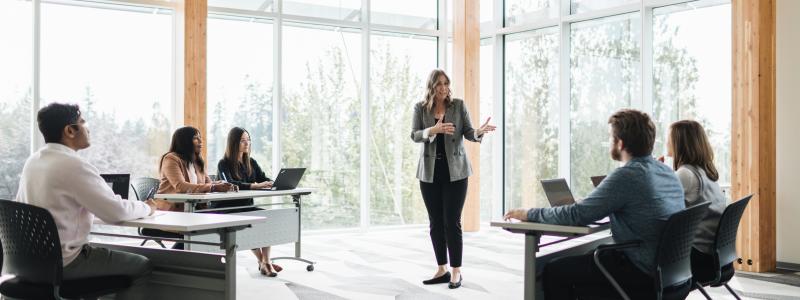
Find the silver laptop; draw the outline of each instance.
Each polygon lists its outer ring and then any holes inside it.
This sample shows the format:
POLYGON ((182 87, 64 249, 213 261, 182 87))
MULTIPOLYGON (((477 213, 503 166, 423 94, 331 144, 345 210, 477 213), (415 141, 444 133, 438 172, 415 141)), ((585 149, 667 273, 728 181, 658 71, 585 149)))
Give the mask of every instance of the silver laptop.
POLYGON ((575 204, 575 200, 564 178, 541 180, 542 187, 549 202, 552 207, 575 204))

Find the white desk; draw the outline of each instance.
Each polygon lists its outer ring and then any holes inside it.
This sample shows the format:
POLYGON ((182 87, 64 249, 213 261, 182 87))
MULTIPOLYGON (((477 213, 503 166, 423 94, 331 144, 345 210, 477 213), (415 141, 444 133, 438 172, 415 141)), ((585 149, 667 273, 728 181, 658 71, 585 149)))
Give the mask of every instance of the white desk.
MULTIPOLYGON (((266 218, 217 214, 200 214, 177 212, 159 211, 153 216, 112 224, 105 223, 96 218, 95 223, 119 226, 144 228, 174 231, 188 235, 214 232, 220 235, 220 243, 214 244, 225 250, 225 299, 236 300, 236 232, 254 224, 265 222, 266 218)), ((93 233, 98 235, 121 236, 137 238, 143 238, 140 236, 129 236, 113 234, 93 233)), ((175 251, 176 255, 182 253, 175 251)))
MULTIPOLYGON (((539 243, 542 235, 551 235, 565 237, 578 237, 600 232, 609 228, 610 224, 583 226, 567 226, 528 222, 491 222, 491 226, 496 227, 500 227, 513 233, 525 233, 524 285, 524 300, 531 300, 536 299, 536 295, 537 253, 540 247, 539 243)), ((569 252, 582 252, 595 247, 600 244, 610 241, 610 235, 609 237, 592 241, 578 246, 584 246, 580 249, 572 248, 563 250, 573 250, 569 252)), ((562 256, 570 255, 565 253, 566 251, 559 251, 562 256)), ((541 245, 543 247, 551 244, 541 245)), ((554 252, 549 255, 553 256, 554 252)))
MULTIPOLYGON (((170 194, 157 194, 153 197, 175 203, 184 203, 184 212, 193 212, 214 211, 212 210, 195 209, 196 204, 205 203, 212 201, 223 201, 253 198, 275 197, 282 196, 292 196, 292 202, 284 204, 292 204, 296 210, 296 223, 292 222, 275 222, 281 224, 270 224, 274 226, 283 226, 289 230, 293 230, 292 226, 296 226, 296 230, 291 238, 284 239, 279 243, 284 243, 293 241, 295 244, 295 257, 276 257, 271 260, 277 260, 288 259, 300 261, 307 263, 307 271, 313 271, 315 262, 305 259, 301 257, 301 228, 302 204, 301 197, 316 191, 316 188, 298 188, 290 190, 280 190, 276 191, 268 190, 245 190, 234 192, 196 193, 170 194)), ((259 238, 259 243, 250 243, 250 246, 262 247, 274 245, 259 238)), ((286 214, 274 215, 276 221, 285 219, 286 214)), ((253 205, 256 207, 264 205, 253 205)), ((245 237, 250 236, 245 233, 245 237)), ((246 241, 253 242, 251 239, 246 241)))

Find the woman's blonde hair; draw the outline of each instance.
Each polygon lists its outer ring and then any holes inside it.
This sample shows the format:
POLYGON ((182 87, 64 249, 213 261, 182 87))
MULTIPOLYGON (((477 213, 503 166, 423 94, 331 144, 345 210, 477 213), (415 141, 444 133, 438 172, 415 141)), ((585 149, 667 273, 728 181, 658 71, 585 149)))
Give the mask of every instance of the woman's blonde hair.
POLYGON ((717 170, 714 165, 714 156, 713 151, 702 125, 695 121, 691 120, 681 120, 670 125, 670 137, 674 158, 673 167, 676 171, 680 166, 687 165, 692 165, 703 169, 710 180, 716 181, 720 178, 717 170))
MULTIPOLYGON (((435 88, 437 83, 440 76, 445 76, 447 83, 450 83, 450 79, 448 75, 443 70, 439 69, 434 69, 430 74, 427 82, 426 93, 423 105, 428 111, 432 110, 435 101, 435 88)), ((449 106, 452 102, 451 93, 450 91, 445 99, 445 106, 449 106)))

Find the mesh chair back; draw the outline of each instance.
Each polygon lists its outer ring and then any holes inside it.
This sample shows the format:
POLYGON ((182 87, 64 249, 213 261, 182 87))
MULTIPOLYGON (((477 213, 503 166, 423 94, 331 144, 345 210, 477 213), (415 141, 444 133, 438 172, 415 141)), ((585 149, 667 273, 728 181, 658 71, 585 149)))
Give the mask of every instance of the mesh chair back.
POLYGON ((686 283, 692 276, 690 255, 694 237, 698 227, 704 216, 707 212, 710 202, 706 202, 685 209, 670 216, 662 232, 656 254, 656 262, 660 272, 657 273, 661 289, 686 283))
POLYGON ((5 200, 0 200, 0 244, 2 244, 3 264, 3 274, 14 274, 19 278, 29 282, 61 285, 62 269, 62 257, 60 241, 56 225, 52 216, 46 209, 23 203, 5 200))
POLYGON ((159 179, 147 177, 140 177, 132 180, 131 185, 138 200, 143 201, 148 199, 143 199, 150 190, 152 188, 158 189, 160 183, 159 179))
POLYGON ((714 244, 718 257, 719 267, 727 265, 737 259, 736 249, 735 247, 738 228, 740 221, 744 211, 753 195, 749 195, 727 206, 722 215, 716 233, 714 244))

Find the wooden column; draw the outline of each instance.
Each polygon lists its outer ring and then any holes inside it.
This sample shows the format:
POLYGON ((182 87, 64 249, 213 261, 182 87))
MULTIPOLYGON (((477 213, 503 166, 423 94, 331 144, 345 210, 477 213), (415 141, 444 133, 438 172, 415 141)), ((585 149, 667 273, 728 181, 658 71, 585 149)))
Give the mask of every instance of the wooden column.
MULTIPOLYGON (((453 96, 463 98, 472 120, 472 125, 476 128, 481 125, 479 109, 480 101, 480 68, 480 41, 479 0, 453 0, 453 21, 453 72, 451 80, 454 86, 453 96)), ((465 146, 469 160, 472 166, 473 174, 469 179, 467 197, 462 216, 463 230, 468 231, 478 231, 480 227, 480 144, 470 142, 466 142, 465 146)))
POLYGON ((758 272, 774 270, 776 266, 776 142, 775 49, 775 2, 771 0, 733 0, 732 4, 733 72, 732 151, 732 194, 734 201, 748 194, 755 194, 741 220, 737 241, 737 251, 742 260, 734 263, 737 269, 758 272))
MULTIPOLYGON (((178 11, 180 21, 176 26, 182 26, 183 40, 183 67, 184 125, 193 126, 199 129, 204 140, 206 139, 206 114, 207 78, 206 74, 207 68, 206 62, 207 36, 207 0, 184 0, 178 11)), ((206 147, 203 147, 203 157, 206 157, 206 147)))

